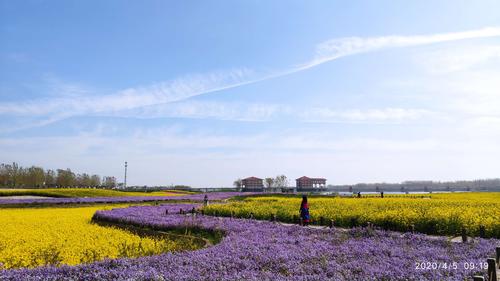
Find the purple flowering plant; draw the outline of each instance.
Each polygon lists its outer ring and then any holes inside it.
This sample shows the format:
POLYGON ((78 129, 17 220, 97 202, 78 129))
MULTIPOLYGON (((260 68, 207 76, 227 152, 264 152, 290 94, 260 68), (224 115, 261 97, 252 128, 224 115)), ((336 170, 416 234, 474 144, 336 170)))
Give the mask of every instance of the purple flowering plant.
POLYGON ((420 234, 402 233, 361 228, 356 228, 346 231, 335 229, 317 229, 256 220, 224 218, 189 214, 178 214, 180 210, 186 211, 198 206, 192 204, 169 204, 157 206, 140 206, 96 212, 93 219, 97 221, 110 222, 139 226, 155 229, 194 228, 223 232, 225 236, 219 244, 194 251, 177 252, 132 259, 128 258, 109 260, 76 266, 46 267, 0 271, 0 280, 218 280, 467 280, 478 273, 485 274, 480 268, 471 269, 464 264, 480 264, 493 253, 500 241, 495 239, 478 239, 469 243, 453 243, 445 238, 435 238, 420 234), (457 265, 456 267, 433 269, 420 269, 418 265, 427 262, 439 264, 457 265))

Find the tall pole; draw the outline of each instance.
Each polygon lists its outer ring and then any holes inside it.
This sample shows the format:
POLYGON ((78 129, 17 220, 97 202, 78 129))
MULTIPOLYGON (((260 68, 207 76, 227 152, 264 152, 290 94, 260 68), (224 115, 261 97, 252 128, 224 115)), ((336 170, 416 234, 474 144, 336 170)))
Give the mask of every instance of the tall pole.
POLYGON ((125 162, 125 167, 124 182, 124 189, 126 189, 127 185, 127 162, 125 162))

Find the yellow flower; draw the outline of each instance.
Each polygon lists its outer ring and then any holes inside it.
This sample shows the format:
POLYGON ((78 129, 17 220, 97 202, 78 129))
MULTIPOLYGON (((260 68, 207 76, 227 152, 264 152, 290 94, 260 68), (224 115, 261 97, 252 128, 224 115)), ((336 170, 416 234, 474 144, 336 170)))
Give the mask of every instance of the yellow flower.
POLYGON ((158 238, 142 237, 127 231, 111 227, 106 227, 91 223, 90 219, 96 210, 126 207, 127 205, 115 205, 111 206, 101 206, 70 208, 36 208, 14 209, 2 209, 0 219, 0 263, 5 268, 35 267, 43 265, 57 265, 62 264, 75 265, 81 263, 89 263, 106 258, 133 257, 156 254, 182 248, 177 243, 164 237, 158 238))
MULTIPOLYGON (((312 220, 318 222, 322 216, 325 224, 333 219, 337 226, 347 227, 363 225, 369 222, 379 226, 398 231, 408 231, 413 224, 416 230, 424 233, 446 235, 459 235, 463 226, 467 229, 469 235, 479 235, 479 229, 482 224, 485 228, 487 237, 493 237, 500 238, 500 193, 453 193, 431 194, 429 198, 413 198, 409 196, 401 195, 395 196, 387 195, 383 198, 347 198, 310 196, 309 201, 310 211, 312 220)), ((301 199, 297 197, 271 196, 249 197, 241 201, 235 200, 228 204, 211 205, 204 208, 207 214, 231 215, 231 213, 239 217, 249 217, 252 212, 256 219, 270 219, 272 215, 276 214, 279 220, 292 222, 298 211, 301 199)))

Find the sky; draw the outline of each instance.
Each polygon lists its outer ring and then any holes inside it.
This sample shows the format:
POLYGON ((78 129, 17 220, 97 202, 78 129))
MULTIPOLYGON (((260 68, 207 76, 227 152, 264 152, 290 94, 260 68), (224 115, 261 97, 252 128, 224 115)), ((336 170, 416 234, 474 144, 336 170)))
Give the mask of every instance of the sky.
POLYGON ((128 162, 127 185, 159 185, 182 184, 198 187, 230 187, 235 179, 253 176, 264 178, 284 174, 292 181, 302 175, 327 178, 327 184, 353 184, 361 182, 399 182, 407 180, 462 180, 499 177, 500 133, 500 1, 490 1, 263 1, 88 1, 0 0, 0 163, 16 162, 24 166, 35 165, 53 169, 70 167, 73 171, 115 176, 123 182, 123 163, 128 162))

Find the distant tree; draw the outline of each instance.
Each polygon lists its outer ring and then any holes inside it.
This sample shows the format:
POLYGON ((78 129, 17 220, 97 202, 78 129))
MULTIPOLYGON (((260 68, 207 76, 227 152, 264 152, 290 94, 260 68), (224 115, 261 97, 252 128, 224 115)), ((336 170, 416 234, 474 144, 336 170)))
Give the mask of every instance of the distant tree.
POLYGON ((40 167, 33 166, 29 168, 24 170, 24 175, 23 184, 27 187, 36 188, 40 188, 44 186, 45 178, 45 174, 44 169, 40 167))
POLYGON ((106 188, 115 188, 117 184, 116 183, 116 178, 111 176, 106 176, 104 177, 103 178, 102 185, 106 188))
POLYGON ((273 178, 265 178, 264 180, 264 184, 267 188, 271 188, 274 187, 274 183, 275 179, 273 178))
POLYGON ((239 178, 237 179, 233 182, 233 186, 237 188, 241 188, 242 186, 242 180, 243 179, 239 178))
POLYGON ((93 174, 90 178, 90 186, 95 187, 97 187, 101 185, 101 180, 100 176, 93 174))
POLYGON ((54 170, 53 170, 50 169, 45 172, 45 186, 48 187, 54 187, 56 184, 56 174, 54 170))
POLYGON ((85 173, 82 173, 77 175, 76 182, 77 186, 82 187, 87 187, 91 186, 91 180, 89 175, 85 173))
MULTIPOLYGON (((65 170, 64 169, 50 170, 45 171, 42 167, 33 166, 26 168, 20 166, 15 162, 11 164, 0 163, 0 187, 17 188, 39 188, 60 186, 61 187, 70 187, 74 186, 87 187, 91 186, 96 187, 104 185, 104 180, 101 184, 101 178, 97 175, 90 175, 86 173, 75 175, 69 168, 65 170)), ((112 187, 116 187, 116 179, 113 177, 108 177, 107 182, 107 186, 112 187)))
POLYGON ((172 189, 177 190, 184 190, 186 191, 191 189, 191 187, 186 185, 174 185, 172 188, 172 189))
POLYGON ((10 178, 6 164, 0 164, 0 186, 3 187, 7 187, 9 182, 10 178))
POLYGON ((274 179, 274 183, 273 183, 275 187, 287 187, 289 186, 289 182, 288 178, 284 175, 279 175, 274 179))
POLYGON ((56 182, 59 187, 70 187, 75 186, 76 180, 76 176, 69 168, 65 170, 59 169, 57 171, 57 175, 56 182))
POLYGON ((20 185, 20 177, 21 175, 19 165, 16 163, 14 161, 12 165, 7 165, 7 168, 10 180, 9 181, 10 186, 14 188, 20 185))

